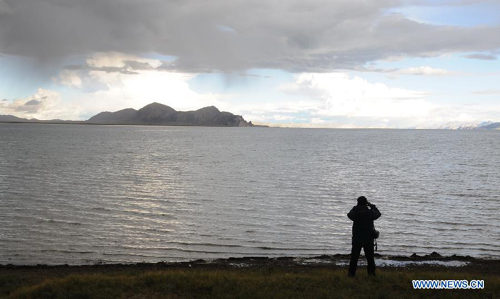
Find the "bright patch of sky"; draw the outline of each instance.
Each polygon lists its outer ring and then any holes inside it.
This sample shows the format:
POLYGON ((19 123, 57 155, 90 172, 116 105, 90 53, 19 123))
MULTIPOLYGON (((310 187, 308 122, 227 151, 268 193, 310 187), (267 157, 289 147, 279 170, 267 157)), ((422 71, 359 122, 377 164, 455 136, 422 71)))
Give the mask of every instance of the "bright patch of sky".
POLYGON ((428 1, 429 6, 411 6, 389 10, 389 13, 394 12, 401 13, 408 18, 419 22, 440 25, 462 26, 466 27, 481 26, 494 26, 500 24, 500 15, 499 17, 500 4, 493 1, 485 1, 482 3, 472 3, 468 5, 464 4, 460 5, 458 3, 459 1, 435 1, 428 1), (445 5, 445 3, 452 4, 450 5, 445 5))
POLYGON ((443 76, 398 74, 397 71, 384 73, 382 72, 354 72, 352 73, 374 82, 380 82, 389 85, 396 85, 402 88, 422 90, 429 93, 428 98, 438 103, 445 104, 465 104, 476 103, 479 101, 490 104, 494 104, 500 102, 498 95, 494 93, 479 95, 478 92, 497 89, 500 81, 500 60, 488 60, 468 59, 462 56, 467 54, 455 54, 432 58, 415 58, 392 62, 382 61, 370 66, 374 69, 381 69, 388 70, 417 68, 423 66, 428 66, 432 68, 449 71, 451 73, 443 76))
POLYGON ((19 57, 9 56, 0 56, 0 98, 12 100, 13 98, 26 97, 34 93, 38 89, 40 82, 34 81, 31 76, 27 76, 26 74, 32 74, 33 70, 34 70, 33 63, 30 59, 24 59, 19 57))
POLYGON ((26 57, 7 55, 4 56, 0 55, 0 98, 12 100, 18 98, 24 98, 33 95, 40 88, 59 90, 65 90, 66 87, 54 82, 54 77, 56 77, 64 66, 69 65, 81 64, 85 62, 85 57, 69 57, 61 61, 51 62, 38 61, 32 58, 26 57))
POLYGON ((278 100, 284 100, 290 97, 277 90, 277 86, 293 81, 293 74, 282 70, 262 69, 253 69, 245 72, 239 72, 226 74, 222 73, 203 73, 197 75, 188 82, 192 90, 199 93, 222 93, 229 94, 235 100, 249 102, 257 104, 272 102, 278 100))

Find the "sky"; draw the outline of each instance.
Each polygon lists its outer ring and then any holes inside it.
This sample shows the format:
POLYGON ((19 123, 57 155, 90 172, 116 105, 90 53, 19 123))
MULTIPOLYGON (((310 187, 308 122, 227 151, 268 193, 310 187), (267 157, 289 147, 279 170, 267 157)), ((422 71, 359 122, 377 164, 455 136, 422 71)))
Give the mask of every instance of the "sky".
POLYGON ((440 128, 500 121, 500 0, 264 0, 167 0, 0 0, 0 113, 26 118, 84 120, 100 112, 142 107, 153 102, 159 102, 178 110, 193 110, 213 105, 224 111, 235 113, 254 123, 286 127, 365 128, 440 128))

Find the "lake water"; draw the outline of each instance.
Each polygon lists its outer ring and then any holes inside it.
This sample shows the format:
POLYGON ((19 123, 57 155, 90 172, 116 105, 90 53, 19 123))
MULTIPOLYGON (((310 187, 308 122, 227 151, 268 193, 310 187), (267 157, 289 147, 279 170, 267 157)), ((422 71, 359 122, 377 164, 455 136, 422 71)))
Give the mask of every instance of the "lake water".
POLYGON ((0 124, 0 264, 63 264, 177 261, 198 259, 251 256, 308 256, 350 252, 351 223, 346 214, 362 194, 381 209, 382 217, 375 223, 381 234, 378 244, 379 253, 393 255, 427 254, 436 251, 444 255, 458 254, 500 259, 500 131, 396 130, 358 130, 115 126, 0 124))

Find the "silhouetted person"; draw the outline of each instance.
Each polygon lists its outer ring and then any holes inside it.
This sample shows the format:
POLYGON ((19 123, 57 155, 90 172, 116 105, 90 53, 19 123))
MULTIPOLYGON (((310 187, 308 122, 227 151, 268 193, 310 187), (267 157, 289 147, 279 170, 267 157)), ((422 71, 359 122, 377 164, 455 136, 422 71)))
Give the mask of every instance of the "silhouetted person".
POLYGON ((375 275, 374 248, 374 239, 373 235, 374 225, 374 220, 378 219, 381 215, 376 206, 368 202, 364 196, 362 196, 357 199, 357 203, 346 216, 353 221, 352 238, 352 246, 350 263, 348 273, 349 277, 354 277, 356 272, 357 264, 362 247, 363 248, 368 264, 368 275, 375 275))

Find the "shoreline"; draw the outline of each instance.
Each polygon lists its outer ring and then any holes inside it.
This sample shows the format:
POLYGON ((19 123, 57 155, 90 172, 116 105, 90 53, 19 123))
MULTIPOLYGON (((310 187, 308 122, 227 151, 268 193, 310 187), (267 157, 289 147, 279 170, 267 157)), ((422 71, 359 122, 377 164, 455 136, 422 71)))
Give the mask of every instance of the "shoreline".
POLYGON ((60 122, 38 121, 0 121, 0 124, 30 124, 53 125, 77 125, 100 126, 145 126, 168 127, 207 127, 212 128, 210 127, 219 128, 223 127, 232 128, 252 128, 257 127, 270 128, 266 125, 259 125, 245 126, 247 127, 241 126, 234 126, 212 125, 199 125, 177 124, 146 124, 136 123, 138 124, 132 123, 129 124, 125 123, 121 124, 117 123, 118 124, 110 123, 94 123, 83 121, 66 121, 60 122))
MULTIPOLYGON (((180 269, 201 268, 216 269, 233 268, 237 269, 246 268, 252 269, 259 268, 290 268, 294 269, 307 268, 346 268, 349 262, 350 254, 335 254, 304 257, 297 256, 267 257, 255 256, 222 258, 216 259, 196 259, 188 261, 170 262, 163 261, 155 262, 107 263, 100 261, 90 264, 64 264, 54 265, 42 264, 30 265, 0 264, 0 271, 11 270, 52 270, 65 269, 85 272, 95 270, 129 269, 154 270, 171 268, 180 269)), ((442 256, 436 252, 427 255, 393 256, 375 254, 375 261, 378 268, 393 269, 424 269, 448 268, 468 270, 476 272, 500 273, 500 259, 490 258, 477 258, 469 256, 460 256, 456 255, 442 256)), ((359 257, 358 266, 362 267, 366 266, 364 255, 359 257)))

